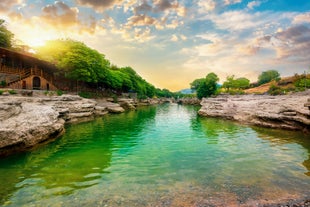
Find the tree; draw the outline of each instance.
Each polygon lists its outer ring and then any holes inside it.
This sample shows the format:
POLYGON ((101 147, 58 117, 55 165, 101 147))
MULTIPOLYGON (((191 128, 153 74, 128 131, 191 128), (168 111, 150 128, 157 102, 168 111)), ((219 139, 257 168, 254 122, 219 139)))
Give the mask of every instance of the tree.
POLYGON ((225 82, 224 82, 222 87, 226 89, 227 92, 231 91, 229 90, 232 89, 243 89, 248 88, 250 84, 250 80, 246 78, 242 77, 237 79, 234 78, 234 75, 227 77, 225 82))
POLYGON ((267 70, 269 71, 265 71, 260 74, 258 78, 258 84, 261 85, 269 82, 273 80, 280 80, 280 75, 278 71, 274 70, 267 70))
POLYGON ((7 29, 5 25, 5 20, 1 19, 0 20, 0 47, 9 48, 13 47, 12 46, 12 45, 14 34, 7 29))
POLYGON ((66 40, 56 40, 48 41, 45 46, 41 47, 37 49, 37 54, 40 58, 53 63, 62 70, 67 77, 73 80, 84 81, 90 83, 97 83, 101 81, 108 75, 107 71, 110 65, 109 61, 105 59, 104 55, 86 46, 84 43, 68 39, 66 40))
POLYGON ((191 84, 190 82, 190 85, 192 90, 196 90, 200 87, 199 86, 205 82, 205 78, 201 78, 199 79, 194 80, 191 84))
POLYGON ((204 97, 210 97, 210 96, 215 94, 217 89, 217 83, 219 80, 218 76, 214 73, 209 73, 204 80, 203 82, 201 78, 201 81, 197 89, 197 97, 200 99, 204 97))
POLYGON ((234 88, 235 87, 239 89, 245 89, 249 87, 250 85, 250 80, 246 78, 242 77, 235 80, 234 88))

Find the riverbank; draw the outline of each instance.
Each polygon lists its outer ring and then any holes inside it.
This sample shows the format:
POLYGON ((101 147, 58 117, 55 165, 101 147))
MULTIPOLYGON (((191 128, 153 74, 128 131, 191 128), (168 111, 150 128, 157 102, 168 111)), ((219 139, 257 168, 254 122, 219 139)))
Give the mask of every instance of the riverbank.
POLYGON ((64 133, 64 127, 66 123, 72 123, 91 120, 98 116, 102 116, 109 113, 122 113, 127 110, 135 110, 138 105, 150 105, 159 103, 162 100, 149 99, 138 103, 131 99, 118 99, 118 103, 113 103, 113 99, 103 99, 97 100, 85 99, 74 95, 52 96, 38 96, 28 97, 17 95, 7 95, 0 98, 0 156, 5 156, 17 152, 26 150, 44 142, 55 139, 64 133))
POLYGON ((201 103, 201 108, 198 113, 202 116, 209 117, 218 117, 241 122, 247 124, 251 124, 263 127, 284 129, 289 130, 299 130, 309 134, 310 130, 310 110, 309 106, 310 90, 307 91, 288 95, 274 96, 264 95, 239 95, 241 96, 222 95, 215 98, 204 98, 201 103))

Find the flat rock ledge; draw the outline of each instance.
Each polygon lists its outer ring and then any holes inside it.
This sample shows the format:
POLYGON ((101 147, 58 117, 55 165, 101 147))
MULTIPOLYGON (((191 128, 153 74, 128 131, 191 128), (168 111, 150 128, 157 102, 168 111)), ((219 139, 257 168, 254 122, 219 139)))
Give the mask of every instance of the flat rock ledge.
MULTIPOLYGON (((64 133, 64 127, 66 123, 72 123, 91 120, 95 117, 104 115, 108 113, 121 113, 126 110, 117 103, 112 103, 105 100, 96 101, 82 98, 78 96, 70 95, 62 95, 64 96, 46 97, 33 97, 11 96, 7 96, 0 99, 0 156, 5 156, 15 152, 24 151, 37 145, 44 142, 55 139, 64 133)), ((130 106, 131 102, 127 99, 122 103, 132 108, 134 108, 130 106)))
POLYGON ((204 98, 201 103, 201 108, 198 113, 202 116, 209 117, 218 117, 264 127, 292 130, 299 130, 310 134, 310 90, 305 91, 305 92, 279 96, 259 95, 242 95, 238 96, 222 95, 215 98, 204 98))

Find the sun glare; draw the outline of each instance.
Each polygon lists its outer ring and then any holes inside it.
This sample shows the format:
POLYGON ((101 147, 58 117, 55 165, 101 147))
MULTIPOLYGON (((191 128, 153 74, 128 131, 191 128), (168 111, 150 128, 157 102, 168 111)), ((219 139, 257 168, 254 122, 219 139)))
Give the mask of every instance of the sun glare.
POLYGON ((47 40, 48 39, 39 38, 41 37, 35 36, 37 37, 29 38, 26 43, 27 44, 31 47, 35 48, 36 47, 44 46, 47 40))

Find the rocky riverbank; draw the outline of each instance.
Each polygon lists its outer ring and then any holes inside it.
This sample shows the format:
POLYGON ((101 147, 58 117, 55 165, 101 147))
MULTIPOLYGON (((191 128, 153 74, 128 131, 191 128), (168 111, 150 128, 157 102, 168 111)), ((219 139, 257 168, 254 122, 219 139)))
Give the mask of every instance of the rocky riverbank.
POLYGON ((198 113, 202 116, 211 117, 219 117, 264 127, 285 129, 292 130, 299 130, 309 134, 310 130, 310 110, 309 106, 310 90, 303 92, 280 96, 258 95, 246 95, 234 96, 224 95, 213 98, 207 98, 202 100, 201 105, 202 106, 198 113))
POLYGON ((147 105, 159 103, 159 100, 146 100, 141 103, 138 103, 131 99, 119 99, 117 104, 108 99, 96 100, 85 99, 78 96, 68 95, 47 97, 41 96, 35 97, 9 96, 2 96, 0 100, 0 156, 4 156, 16 152, 26 150, 39 144, 56 138, 64 133, 64 125, 67 123, 71 123, 90 120, 97 116, 101 116, 110 113, 121 113, 127 110, 133 110, 139 105, 147 105))

